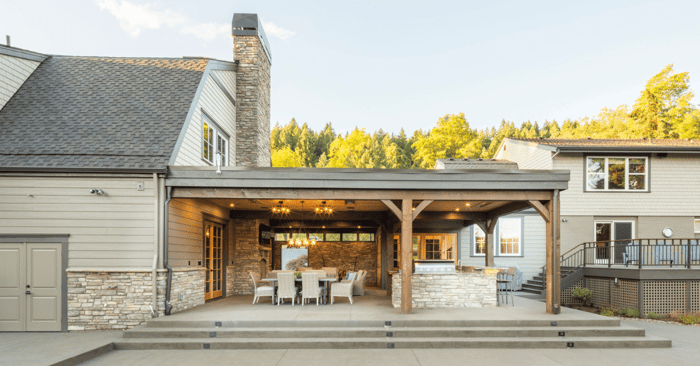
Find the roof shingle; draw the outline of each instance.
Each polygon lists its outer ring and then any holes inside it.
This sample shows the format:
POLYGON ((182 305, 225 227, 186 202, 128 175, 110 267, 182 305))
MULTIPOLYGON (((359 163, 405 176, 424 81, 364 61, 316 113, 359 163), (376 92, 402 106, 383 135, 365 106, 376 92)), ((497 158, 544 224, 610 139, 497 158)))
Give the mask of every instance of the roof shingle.
POLYGON ((512 140, 530 142, 545 145, 559 147, 677 147, 700 148, 700 140, 674 139, 551 139, 529 138, 508 138, 512 140))

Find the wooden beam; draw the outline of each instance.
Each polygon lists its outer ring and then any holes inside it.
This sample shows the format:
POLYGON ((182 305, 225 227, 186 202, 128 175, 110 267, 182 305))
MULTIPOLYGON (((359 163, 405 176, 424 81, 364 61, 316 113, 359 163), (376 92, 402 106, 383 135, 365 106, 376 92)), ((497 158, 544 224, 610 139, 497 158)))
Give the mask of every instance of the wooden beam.
POLYGON ((483 221, 487 220, 487 215, 483 212, 459 212, 451 211, 447 212, 433 211, 424 211, 417 215, 414 221, 427 220, 427 221, 448 220, 462 220, 483 221))
POLYGON ((415 220, 418 214, 420 214, 427 206, 433 202, 433 200, 424 200, 417 206, 413 212, 412 216, 412 220, 415 220))
POLYGON ((395 205, 393 201, 384 199, 380 200, 396 215, 400 222, 403 218, 403 216, 401 210, 395 205))
POLYGON ((266 188, 226 188, 204 187, 188 187, 174 186, 172 193, 172 198, 207 198, 248 199, 273 199, 278 200, 297 199, 318 200, 322 199, 329 200, 361 199, 366 200, 400 200, 405 198, 422 200, 494 201, 513 201, 536 200, 541 201, 551 199, 552 190, 415 190, 337 189, 333 188, 325 189, 266 188))
POLYGON ((266 219, 284 221, 299 221, 297 220, 326 222, 335 221, 372 220, 385 220, 389 215, 387 211, 336 211, 330 215, 315 214, 307 211, 300 215, 299 211, 288 214, 274 214, 267 210, 234 210, 229 210, 229 218, 234 219, 266 219))
POLYGON ((412 199, 402 199, 402 213, 401 240, 401 314, 412 314, 412 309, 412 246, 412 199))
POLYGON ((478 220, 480 221, 475 221, 475 223, 484 233, 488 233, 488 222, 484 220, 478 220))
MULTIPOLYGON (((553 281, 558 281, 555 277, 557 274, 553 259, 554 246, 553 237, 553 224, 551 219, 546 222, 546 288, 545 293, 546 313, 553 314, 554 310, 553 304, 554 298, 554 286, 553 281)), ((552 210, 552 201, 547 201, 546 206, 547 209, 551 214, 552 210)))
POLYGON ((486 213, 486 215, 489 220, 510 214, 516 212, 526 209, 530 207, 529 203, 526 201, 515 201, 517 202, 512 202, 505 205, 497 208, 486 213))
POLYGON ((550 213, 547 209, 541 202, 537 201, 528 201, 529 205, 536 210, 545 221, 545 222, 549 222, 550 218, 550 213))

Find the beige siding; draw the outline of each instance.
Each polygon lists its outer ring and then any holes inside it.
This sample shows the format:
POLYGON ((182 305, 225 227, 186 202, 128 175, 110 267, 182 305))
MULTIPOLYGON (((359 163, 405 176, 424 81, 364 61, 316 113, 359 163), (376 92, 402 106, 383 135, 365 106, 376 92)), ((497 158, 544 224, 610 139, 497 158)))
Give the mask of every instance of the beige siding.
POLYGON ((520 169, 547 170, 552 169, 552 151, 542 149, 535 146, 526 145, 519 143, 506 140, 504 148, 500 150, 495 158, 509 160, 517 163, 520 169))
MULTIPOLYGON (((202 159, 202 132, 203 110, 218 124, 229 137, 229 165, 235 164, 236 138, 236 112, 235 107, 216 83, 211 76, 208 76, 185 135, 179 150, 176 155, 175 165, 194 166, 204 166, 211 165, 202 159)), ((235 96, 235 73, 228 71, 215 71, 231 96, 235 96)))
POLYGON ((228 220, 228 210, 213 204, 206 200, 202 199, 174 199, 170 201, 169 216, 168 248, 169 254, 169 264, 173 267, 198 267, 197 261, 203 259, 203 223, 205 218, 204 213, 223 219, 228 220))
POLYGON ((5 55, 0 55, 0 110, 5 105, 14 94, 39 65, 39 62, 24 59, 5 55))
POLYGON ((667 158, 660 159, 652 156, 649 169, 650 192, 622 192, 618 193, 606 192, 584 192, 584 159, 582 154, 567 154, 561 153, 554 158, 554 169, 570 170, 570 177, 569 188, 561 193, 561 205, 562 215, 627 216, 696 216, 700 210, 700 155, 690 154, 669 154, 667 158))
POLYGON ((155 192, 152 178, 70 178, 0 177, 0 234, 70 234, 68 250, 68 268, 150 268, 153 260, 155 192), (105 194, 100 196, 88 192, 94 188, 105 190, 105 194), (140 181, 146 185, 143 191, 136 190, 140 181))

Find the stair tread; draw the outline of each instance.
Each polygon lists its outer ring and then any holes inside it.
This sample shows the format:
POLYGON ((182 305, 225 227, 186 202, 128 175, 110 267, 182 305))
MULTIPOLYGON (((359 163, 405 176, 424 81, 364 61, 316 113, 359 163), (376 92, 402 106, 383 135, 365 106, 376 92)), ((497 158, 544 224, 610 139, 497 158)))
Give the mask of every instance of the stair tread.
POLYGON ((628 336, 624 337, 420 337, 408 338, 396 337, 374 338, 365 337, 341 338, 297 338, 293 339, 287 338, 202 338, 197 339, 185 338, 159 338, 155 339, 147 338, 127 338, 114 342, 118 343, 226 343, 241 343, 282 342, 309 343, 328 342, 332 343, 349 342, 388 342, 392 343, 407 342, 487 342, 506 342, 510 341, 529 342, 540 342, 551 341, 574 342, 589 341, 601 342, 624 341, 669 341, 666 339, 649 335, 641 337, 628 336))
POLYGON ((229 327, 184 327, 162 328, 134 328, 126 332, 142 332, 146 333, 187 331, 223 332, 254 331, 286 331, 290 332, 313 331, 343 331, 347 332, 358 331, 436 331, 442 330, 447 331, 467 331, 471 330, 478 331, 494 330, 503 331, 526 330, 551 330, 564 331, 587 330, 620 330, 641 329, 636 327, 609 325, 611 326, 535 326, 505 327, 391 327, 387 328, 375 327, 361 327, 345 328, 323 327, 240 327, 233 328, 229 327))

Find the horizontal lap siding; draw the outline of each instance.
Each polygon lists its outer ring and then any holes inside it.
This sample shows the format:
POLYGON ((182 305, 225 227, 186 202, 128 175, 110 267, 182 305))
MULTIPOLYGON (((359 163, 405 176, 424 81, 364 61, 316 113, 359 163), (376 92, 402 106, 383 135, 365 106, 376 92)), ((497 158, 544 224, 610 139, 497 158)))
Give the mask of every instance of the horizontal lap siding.
POLYGON ((112 267, 147 268, 152 266, 154 234, 154 188, 152 179, 144 178, 25 178, 1 177, 0 182, 0 234, 70 234, 68 250, 69 268, 107 268, 112 267), (90 189, 101 189, 106 193, 102 196, 89 193, 90 189), (138 183, 144 183, 144 191, 137 190, 138 183))
POLYGON ((541 149, 534 146, 528 146, 513 142, 506 142, 505 149, 501 149, 495 158, 499 159, 503 159, 515 162, 518 164, 519 169, 548 170, 552 169, 552 152, 550 151, 541 149))
POLYGON ((15 57, 4 55, 0 55, 0 110, 7 103, 14 93, 15 93, 38 66, 39 62, 27 60, 15 57))
POLYGON ((584 192, 584 158, 582 154, 567 154, 561 153, 554 160, 554 169, 563 169, 570 170, 571 176, 568 189, 561 193, 561 215, 602 216, 696 216, 700 210, 700 154, 670 154, 665 158, 657 158, 654 154, 650 160, 649 178, 651 192, 584 192))
MULTIPOLYGON (((176 160, 174 165, 187 166, 205 166, 210 165, 202 159, 202 150, 203 142, 202 131, 203 109, 229 136, 229 162, 235 162, 236 122, 236 114, 235 107, 216 83, 211 76, 208 76, 182 143, 178 152, 176 160)), ((232 72, 219 71, 217 75, 225 86, 228 82, 228 73, 235 74, 232 72)), ((233 80, 234 89, 227 89, 231 96, 235 96, 235 80, 233 80)), ((231 163, 228 165, 235 165, 231 163)))
POLYGON ((174 199, 170 202, 169 213, 169 235, 168 239, 169 263, 172 267, 187 267, 190 260, 189 267, 197 267, 197 260, 202 260, 203 256, 203 229, 204 213, 227 220, 228 214, 228 210, 215 205, 205 200, 199 199, 174 199))
MULTIPOLYGON (((494 260, 496 267, 516 267, 523 272, 523 281, 530 279, 539 273, 541 268, 545 264, 546 242, 546 223, 539 215, 524 215, 522 224, 523 228, 522 248, 524 256, 514 257, 495 256, 494 260)), ((460 253, 462 265, 471 266, 485 266, 485 257, 480 257, 472 256, 473 226, 464 228, 461 232, 460 253)), ((522 217, 518 215, 509 215, 502 218, 517 217, 522 217)), ((497 240, 496 235, 493 240, 497 240)))

